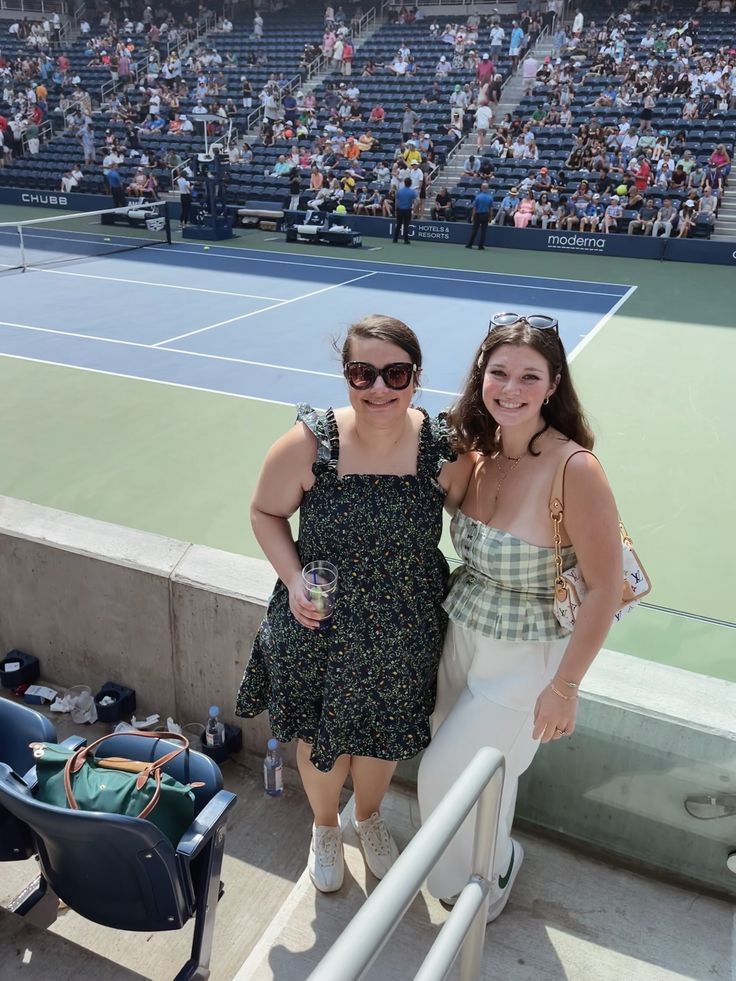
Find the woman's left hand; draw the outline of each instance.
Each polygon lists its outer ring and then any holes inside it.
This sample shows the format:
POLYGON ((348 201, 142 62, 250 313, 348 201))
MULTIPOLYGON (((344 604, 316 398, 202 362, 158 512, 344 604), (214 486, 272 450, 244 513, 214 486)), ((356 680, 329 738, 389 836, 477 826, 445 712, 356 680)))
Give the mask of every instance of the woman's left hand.
POLYGON ((577 699, 566 700, 556 694, 549 685, 540 693, 535 706, 534 719, 533 739, 540 739, 543 744, 570 735, 574 732, 577 709, 577 699))

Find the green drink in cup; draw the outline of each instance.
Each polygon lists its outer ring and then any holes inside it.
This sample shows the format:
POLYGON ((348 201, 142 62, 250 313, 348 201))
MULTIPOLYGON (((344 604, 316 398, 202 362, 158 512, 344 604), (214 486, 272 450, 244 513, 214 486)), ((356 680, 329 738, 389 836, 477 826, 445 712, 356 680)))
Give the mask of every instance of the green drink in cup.
POLYGON ((319 630, 323 630, 329 627, 336 600, 337 590, 338 570, 333 563, 323 560, 319 560, 307 564, 303 569, 302 575, 306 596, 312 603, 320 620, 319 630))

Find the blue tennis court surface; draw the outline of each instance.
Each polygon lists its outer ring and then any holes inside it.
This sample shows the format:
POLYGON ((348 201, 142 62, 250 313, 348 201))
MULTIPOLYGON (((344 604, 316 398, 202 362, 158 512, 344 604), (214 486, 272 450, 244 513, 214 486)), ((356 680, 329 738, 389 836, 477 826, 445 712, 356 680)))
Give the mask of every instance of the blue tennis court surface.
POLYGON ((183 244, 162 246, 3 275, 3 301, 0 310, 0 353, 8 356, 245 397, 292 404, 297 398, 322 407, 345 400, 339 361, 329 342, 351 322, 369 313, 383 313, 402 319, 416 330, 426 355, 421 402, 432 412, 446 406, 461 385, 473 351, 487 329, 490 314, 499 310, 556 315, 569 356, 577 352, 635 289, 628 286, 416 266, 319 256, 183 244))

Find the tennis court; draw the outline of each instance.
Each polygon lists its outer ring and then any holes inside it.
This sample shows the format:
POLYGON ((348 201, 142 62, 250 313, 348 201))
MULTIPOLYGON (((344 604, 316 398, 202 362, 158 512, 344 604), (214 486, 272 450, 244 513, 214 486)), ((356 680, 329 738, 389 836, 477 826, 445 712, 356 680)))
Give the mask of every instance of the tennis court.
MULTIPOLYGON (((0 434, 0 493, 228 550, 259 555, 247 521, 247 503, 267 445, 292 422, 297 400, 323 406, 344 402, 344 386, 331 339, 353 320, 373 311, 397 316, 415 327, 425 353, 421 404, 434 413, 452 402, 492 311, 545 312, 557 317, 580 391, 600 439, 597 447, 611 477, 622 512, 656 584, 651 606, 619 625, 607 640, 610 648, 736 681, 728 551, 736 526, 731 496, 736 469, 728 406, 727 366, 734 350, 727 289, 729 269, 489 250, 484 254, 424 243, 393 247, 377 240, 359 254, 329 250, 318 255, 253 232, 224 246, 160 241, 139 250, 122 240, 140 234, 134 229, 100 229, 91 218, 69 231, 60 226, 32 232, 39 265, 3 273, 0 313, 0 403, 7 425, 0 434), (692 576, 692 550, 708 557, 709 577, 692 576), (60 261, 66 248, 75 251, 74 261, 60 261)), ((13 266, 15 245, 0 232, 0 263, 13 266)))

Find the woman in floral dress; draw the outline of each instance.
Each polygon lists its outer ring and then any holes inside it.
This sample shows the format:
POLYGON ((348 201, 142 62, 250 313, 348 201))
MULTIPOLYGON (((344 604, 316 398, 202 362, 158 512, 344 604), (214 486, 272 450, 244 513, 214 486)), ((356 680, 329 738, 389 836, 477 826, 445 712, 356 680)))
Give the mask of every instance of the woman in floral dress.
POLYGON ((413 757, 429 743, 437 670, 447 619, 441 607, 449 572, 439 548, 443 506, 452 512, 463 498, 473 462, 467 457, 454 461, 443 417, 433 419, 410 404, 421 378, 422 356, 416 336, 403 322, 372 314, 350 327, 342 352, 344 373, 348 384, 349 406, 323 412, 300 405, 296 425, 276 442, 266 457, 251 506, 253 530, 279 578, 254 646, 237 699, 237 714, 248 718, 268 709, 273 734, 281 741, 298 740, 296 762, 315 818, 308 867, 315 886, 325 893, 340 889, 343 877, 343 849, 338 814, 340 792, 350 773, 355 793, 354 821, 369 869, 380 879, 399 853, 379 810, 398 761, 413 757), (338 568, 338 598, 328 627, 320 630, 319 613, 303 592, 302 567, 315 560, 328 560, 338 568), (299 538, 294 543, 288 519, 299 509, 299 538))

